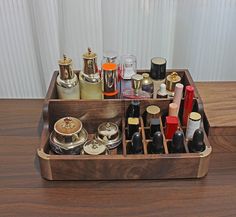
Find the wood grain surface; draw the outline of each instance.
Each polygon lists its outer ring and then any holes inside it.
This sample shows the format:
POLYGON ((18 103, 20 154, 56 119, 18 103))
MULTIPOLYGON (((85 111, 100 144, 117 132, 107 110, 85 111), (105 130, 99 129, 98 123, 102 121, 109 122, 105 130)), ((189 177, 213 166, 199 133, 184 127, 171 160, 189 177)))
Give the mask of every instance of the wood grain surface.
POLYGON ((204 105, 205 112, 211 127, 210 135, 225 135, 236 136, 236 82, 203 82, 201 83, 197 83, 197 87, 203 101, 204 105))
MULTIPOLYGON (((39 132, 42 127, 41 114, 43 100, 0 100, 0 145, 1 149, 0 154, 0 216, 84 216, 182 216, 206 217, 229 216, 236 216, 236 210, 235 206, 236 202, 236 136, 220 136, 214 139, 221 142, 216 145, 213 143, 213 155, 210 164, 209 174, 205 178, 198 180, 194 179, 178 180, 144 181, 58 181, 49 182, 41 178, 35 154, 36 148, 39 144, 39 132)), ((206 113, 210 113, 212 118, 214 114, 207 105, 212 105, 211 96, 207 97, 213 84, 205 83, 199 83, 197 85, 204 102, 206 113)), ((228 123, 222 124, 219 120, 219 127, 224 128, 228 123)), ((215 89, 220 88, 223 84, 216 84, 215 89)), ((221 109, 222 114, 227 114, 221 109)), ((209 118, 209 123, 213 119, 209 118)), ((220 111, 214 111, 218 114, 220 111)))

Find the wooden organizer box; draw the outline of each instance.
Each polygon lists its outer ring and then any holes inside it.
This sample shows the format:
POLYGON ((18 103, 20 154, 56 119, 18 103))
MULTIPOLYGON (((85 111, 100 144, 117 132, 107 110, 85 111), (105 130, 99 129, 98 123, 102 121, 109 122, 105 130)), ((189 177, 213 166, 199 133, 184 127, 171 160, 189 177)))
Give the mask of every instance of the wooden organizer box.
MULTIPOLYGON (((208 171, 209 162, 212 149, 210 145, 206 134, 205 133, 204 141, 206 148, 202 153, 189 153, 186 146, 186 153, 181 153, 169 154, 167 142, 164 138, 164 154, 148 154, 147 149, 147 145, 150 140, 147 136, 148 127, 144 127, 142 118, 140 116, 140 131, 142 136, 144 148, 144 154, 128 154, 126 150, 127 142, 125 135, 125 113, 131 101, 126 99, 94 100, 63 100, 57 99, 56 84, 56 77, 59 72, 55 72, 52 78, 43 109, 43 116, 44 126, 41 138, 41 143, 37 150, 37 154, 39 159, 41 170, 41 176, 49 180, 116 180, 139 179, 161 179, 184 178, 199 178, 205 176, 208 171), (50 150, 49 143, 49 136, 53 129, 54 123, 59 119, 66 116, 72 116, 78 118, 82 121, 84 128, 89 132, 89 138, 93 138, 100 123, 110 121, 118 124, 122 133, 122 143, 119 148, 111 151, 110 155, 101 155, 97 156, 83 155, 56 155, 50 150)), ((177 71, 181 77, 184 85, 192 85, 195 89, 195 95, 193 111, 197 111, 204 117, 203 105, 197 90, 188 71, 186 70, 168 70, 168 72, 177 71)), ((167 114, 169 104, 173 100, 167 99, 142 99, 140 102, 140 110, 142 115, 148 105, 155 105, 159 106, 163 115, 167 114)), ((182 113, 182 105, 179 113, 182 113)), ((202 129, 204 127, 202 121, 202 129)))

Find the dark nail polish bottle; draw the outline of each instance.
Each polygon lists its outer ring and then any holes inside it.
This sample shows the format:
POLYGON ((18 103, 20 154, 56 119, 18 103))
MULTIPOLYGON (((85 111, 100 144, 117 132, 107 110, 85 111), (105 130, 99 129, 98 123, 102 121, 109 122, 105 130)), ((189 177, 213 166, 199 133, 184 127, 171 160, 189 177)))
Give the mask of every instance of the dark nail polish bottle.
POLYGON ((152 138, 153 137, 155 132, 160 131, 160 122, 159 118, 153 118, 152 120, 151 118, 150 127, 150 138, 152 138))
POLYGON ((139 132, 135 132, 137 133, 134 133, 132 137, 132 141, 130 145, 130 152, 133 154, 142 154, 144 153, 143 149, 143 145, 141 136, 139 132))
POLYGON ((185 153, 184 140, 184 135, 182 131, 176 131, 173 137, 170 147, 170 153, 185 153))
POLYGON ((154 133, 153 137, 153 141, 148 144, 148 153, 151 154, 159 154, 164 153, 163 140, 163 136, 161 132, 159 131, 158 131, 154 133))
POLYGON ((139 132, 139 118, 128 118, 128 126, 127 135, 127 139, 128 139, 130 140, 135 132, 139 132))
POLYGON ((134 117, 139 118, 140 114, 140 102, 136 100, 133 100, 129 106, 126 112, 126 125, 129 117, 133 117, 134 119, 134 117))
POLYGON ((204 137, 204 135, 203 130, 199 129, 198 129, 196 130, 195 131, 193 136, 193 140, 189 142, 189 148, 190 152, 195 152, 193 153, 201 152, 205 150, 204 137))

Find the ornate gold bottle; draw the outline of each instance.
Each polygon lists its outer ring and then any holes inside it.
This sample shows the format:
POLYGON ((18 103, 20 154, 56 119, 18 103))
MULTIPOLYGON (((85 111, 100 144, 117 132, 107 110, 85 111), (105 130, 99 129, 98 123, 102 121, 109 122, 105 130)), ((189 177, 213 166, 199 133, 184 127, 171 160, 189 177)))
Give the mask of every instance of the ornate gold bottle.
POLYGON ((84 69, 80 71, 79 79, 80 85, 80 91, 81 99, 103 99, 102 86, 101 78, 100 77, 97 66, 97 61, 96 63, 97 56, 96 54, 92 52, 90 48, 88 48, 88 52, 83 55, 84 64, 83 68, 84 69))
POLYGON ((57 88, 58 98, 63 99, 80 99, 80 92, 78 78, 76 74, 74 72, 72 68, 72 59, 66 57, 66 55, 63 55, 63 59, 61 59, 58 61, 59 65, 59 74, 57 77, 57 88))

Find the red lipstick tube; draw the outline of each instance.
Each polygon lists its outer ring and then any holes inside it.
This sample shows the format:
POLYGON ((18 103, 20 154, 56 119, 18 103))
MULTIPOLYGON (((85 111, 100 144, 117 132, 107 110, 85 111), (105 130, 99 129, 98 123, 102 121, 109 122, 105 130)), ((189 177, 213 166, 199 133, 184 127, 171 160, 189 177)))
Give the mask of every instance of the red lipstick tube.
POLYGON ((166 119, 166 126, 165 135, 166 139, 172 139, 173 136, 176 131, 177 131, 178 127, 178 118, 175 116, 167 116, 166 119))
POLYGON ((183 116, 182 118, 183 126, 186 126, 187 124, 189 114, 192 112, 193 106, 194 89, 193 87, 189 85, 190 86, 186 86, 185 92, 184 103, 183 116))

